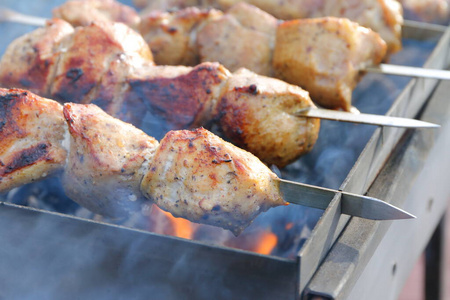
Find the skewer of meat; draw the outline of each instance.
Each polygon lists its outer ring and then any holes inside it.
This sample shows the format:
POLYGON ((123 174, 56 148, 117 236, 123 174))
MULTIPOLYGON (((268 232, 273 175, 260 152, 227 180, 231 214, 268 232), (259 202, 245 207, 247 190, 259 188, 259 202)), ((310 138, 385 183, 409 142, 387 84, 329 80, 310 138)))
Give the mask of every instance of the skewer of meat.
POLYGON ((147 6, 143 13, 151 11, 159 10, 163 11, 176 8, 184 8, 193 6, 206 8, 213 7, 222 10, 226 10, 240 2, 245 2, 257 7, 279 19, 286 20, 309 18, 318 18, 330 16, 341 18, 347 18, 358 23, 362 26, 370 28, 379 34, 388 43, 388 52, 393 53, 401 50, 401 29, 403 22, 403 14, 401 4, 395 0, 327 0, 320 1, 302 0, 289 1, 253 0, 159 0, 134 0, 135 4, 140 7, 147 6))
MULTIPOLYGON (((95 105, 67 103, 62 105, 53 100, 42 98, 24 90, 14 89, 9 90, 0 88, 0 185, 0 194, 17 187, 61 172, 63 188, 70 198, 95 213, 114 218, 128 215, 141 209, 141 205, 149 201, 178 217, 182 217, 194 222, 226 228, 237 235, 244 229, 261 213, 279 205, 287 205, 283 194, 294 199, 298 198, 298 191, 292 198, 292 183, 281 180, 255 156, 221 139, 205 129, 170 131, 159 143, 153 138, 131 125, 112 117, 95 105)), ((367 201, 352 208, 356 215, 378 219, 384 215, 387 219, 415 217, 377 199, 344 193, 352 201, 367 201), (377 211, 370 215, 370 207, 377 211)), ((302 187, 302 191, 321 190, 316 207, 325 208, 328 195, 332 198, 336 191, 318 188, 302 187)))
POLYGON ((67 103, 63 106, 55 101, 39 97, 27 91, 0 89, 0 186, 0 193, 41 178, 62 172, 62 182, 66 193, 73 200, 96 213, 111 217, 125 216, 138 209, 143 202, 150 200, 163 209, 194 222, 209 224, 227 229, 237 234, 247 226, 260 213, 272 207, 286 204, 279 189, 276 175, 253 155, 230 144, 204 129, 171 131, 159 143, 153 138, 131 125, 109 116, 95 105, 67 103))
POLYGON ((96 103, 110 114, 140 127, 147 108, 159 116, 168 124, 168 129, 194 128, 212 122, 217 123, 225 136, 235 144, 248 150, 267 163, 283 167, 312 148, 317 138, 320 124, 319 119, 298 117, 297 112, 314 106, 306 92, 300 88, 275 79, 259 76, 249 71, 241 70, 232 74, 218 63, 204 63, 195 67, 167 66, 155 66, 149 49, 142 37, 123 24, 96 22, 86 27, 74 28, 65 21, 53 20, 46 27, 38 29, 12 42, 0 62, 0 86, 25 88, 40 95, 56 99, 63 102, 96 103))

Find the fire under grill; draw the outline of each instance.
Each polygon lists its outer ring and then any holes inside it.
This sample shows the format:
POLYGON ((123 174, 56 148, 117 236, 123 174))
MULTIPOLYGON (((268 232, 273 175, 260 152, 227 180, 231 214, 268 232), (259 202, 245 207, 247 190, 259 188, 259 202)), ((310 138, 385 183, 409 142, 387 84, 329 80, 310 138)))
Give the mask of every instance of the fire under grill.
MULTIPOLYGON (((377 197, 404 208, 419 216, 415 221, 376 222, 340 215, 340 196, 335 197, 326 211, 292 205, 272 209, 261 215, 238 238, 224 230, 175 218, 155 208, 146 214, 125 220, 102 219, 77 205, 65 196, 56 177, 20 188, 0 197, 0 299, 123 299, 293 299, 320 296, 331 298, 356 297, 366 283, 378 281, 366 274, 371 268, 370 258, 384 252, 396 242, 386 243, 383 238, 389 239, 391 229, 402 225, 416 230, 422 222, 420 200, 434 193, 434 205, 430 212, 437 222, 425 226, 427 230, 416 250, 395 266, 399 269, 406 258, 415 259, 442 215, 450 188, 436 189, 436 184, 449 177, 448 141, 450 108, 445 96, 450 84, 436 80, 368 74, 354 92, 354 105, 362 112, 419 118, 443 125, 436 131, 385 128, 328 121, 322 121, 320 136, 313 151, 279 172, 286 179, 377 197), (416 182, 425 176, 425 184, 418 188, 416 182)), ((404 27, 404 49, 392 58, 391 63, 442 69, 449 66, 449 32, 438 26, 410 23, 404 27)), ((0 24, 1 54, 12 39, 32 29, 22 25, 0 24)), ((29 7, 22 10, 49 17, 50 8, 63 1, 47 1, 34 10, 29 7)), ((7 0, 8 7, 19 10, 23 4, 7 0)), ((405 267, 397 272, 405 277, 409 269, 405 267)))

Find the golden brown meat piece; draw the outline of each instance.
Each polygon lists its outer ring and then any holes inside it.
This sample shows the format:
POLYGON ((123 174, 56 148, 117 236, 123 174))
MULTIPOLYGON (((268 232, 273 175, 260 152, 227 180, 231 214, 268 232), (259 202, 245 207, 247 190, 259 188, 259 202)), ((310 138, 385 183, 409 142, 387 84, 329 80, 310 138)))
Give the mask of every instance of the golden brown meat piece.
POLYGON ((276 179, 276 175, 272 172, 254 156, 224 141, 204 129, 198 129, 194 131, 170 131, 161 142, 160 146, 157 150, 150 170, 143 179, 141 187, 145 195, 152 200, 161 208, 172 213, 175 217, 182 217, 194 222, 218 226, 230 230, 237 236, 256 216, 272 207, 281 205, 285 203, 280 193, 276 179))
POLYGON ((153 11, 143 16, 139 27, 139 31, 149 45, 154 56, 155 62, 159 65, 195 65, 199 63, 199 53, 197 44, 195 42, 195 36, 200 28, 209 20, 215 19, 221 16, 222 12, 215 10, 201 10, 195 7, 191 7, 174 13, 162 11, 153 11))
POLYGON ((74 26, 89 26, 93 20, 98 21, 111 21, 124 23, 133 28, 137 28, 140 21, 140 18, 137 12, 132 8, 113 0, 70 0, 53 10, 53 17, 66 20, 74 26))
MULTIPOLYGON (((194 128, 200 126, 209 126, 224 114, 215 108, 231 94, 235 97, 255 98, 253 103, 257 103, 262 96, 254 93, 248 93, 248 88, 227 83, 235 76, 218 63, 204 63, 193 68, 180 66, 172 67, 154 66, 151 57, 151 53, 142 37, 123 24, 115 23, 95 22, 86 27, 79 27, 71 34, 66 34, 61 43, 52 47, 52 40, 48 39, 49 49, 55 49, 56 62, 52 67, 54 71, 47 72, 45 82, 51 83, 49 90, 38 91, 41 96, 53 97, 62 102, 67 101, 96 104, 109 113, 139 127, 147 111, 163 121, 165 127, 157 129, 165 132, 170 129, 194 128)), ((26 87, 34 84, 33 70, 45 68, 47 62, 40 60, 31 60, 35 65, 28 65, 28 57, 24 56, 24 60, 17 62, 17 67, 0 68, 0 83, 5 87, 26 87)), ((264 101, 279 101, 284 98, 285 91, 290 90, 291 96, 306 106, 314 106, 305 92, 278 80, 270 78, 261 78, 265 85, 271 86, 264 95, 264 101)), ((285 150, 278 147, 279 142, 262 137, 253 140, 264 144, 266 148, 282 151, 263 154, 267 163, 284 166, 286 162, 310 149, 310 147, 286 147, 294 151, 285 159, 280 159, 285 150)), ((264 120, 248 115, 255 123, 251 128, 257 133, 264 132, 267 126, 264 120)), ((260 109, 267 110, 266 114, 277 113, 285 114, 278 108, 271 113, 269 106, 255 105, 260 109)), ((310 136, 316 136, 319 129, 318 121, 313 121, 316 126, 306 128, 311 131, 310 136)), ((293 132, 296 143, 306 135, 299 127, 297 133, 293 132)), ((248 72, 239 75, 239 81, 246 76, 251 80, 256 78, 254 73, 248 72)), ((278 133, 292 129, 305 121, 295 121, 296 125, 278 129, 278 133)), ((24 48, 30 49, 27 53, 33 58, 32 50, 35 44, 25 43, 24 48)), ((13 55, 14 48, 8 47, 5 57, 13 55)), ((10 63, 2 58, 0 65, 10 63)), ((255 113, 255 110, 246 110, 246 114, 255 113)), ((242 141, 233 141, 234 135, 228 137, 233 143, 242 141)), ((282 136, 291 136, 293 133, 283 133, 282 136)), ((255 145, 254 149, 264 149, 255 145)), ((292 141, 285 141, 287 146, 292 141)), ((303 143, 309 144, 311 139, 303 143)), ((241 145, 249 145, 249 141, 241 145)))
POLYGON ((66 194, 83 206, 96 213, 111 217, 126 216, 132 212, 138 210, 145 199, 140 190, 140 183, 147 170, 148 165, 158 145, 156 140, 133 126, 111 117, 95 105, 65 104, 63 112, 70 132, 70 146, 68 159, 63 178, 63 184, 66 194))
POLYGON ((62 107, 54 101, 37 97, 31 93, 23 90, 10 90, 0 89, 0 193, 7 191, 15 187, 43 178, 63 169, 67 155, 64 145, 66 127, 62 112, 62 107))
MULTIPOLYGON (((166 10, 172 8, 183 8, 191 6, 206 7, 212 7, 223 10, 226 10, 237 3, 244 2, 253 5, 282 20, 289 20, 307 18, 317 18, 331 16, 350 19, 358 23, 362 26, 368 27, 381 35, 388 45, 388 52, 393 53, 401 49, 401 27, 403 23, 403 12, 400 3, 396 0, 287 0, 283 1, 265 0, 180 0, 161 1, 147 0, 148 8, 144 11, 157 10, 166 10)), ((134 0, 140 2, 136 4, 142 7, 144 0, 134 0)))
POLYGON ((47 96, 50 94, 50 87, 54 78, 54 73, 59 60, 60 48, 60 43, 74 32, 73 26, 64 21, 56 19, 48 22, 46 27, 37 29, 30 33, 16 39, 8 46, 8 50, 5 52, 0 61, 0 67, 1 78, 0 82, 2 87, 20 87, 25 88, 35 93, 47 96))
POLYGON ((352 92, 366 67, 380 63, 386 52, 386 44, 380 37, 371 31, 347 19, 328 17, 330 18, 294 20, 285 22, 278 27, 276 43, 274 54, 273 64, 277 77, 300 86, 308 90, 315 102, 322 106, 330 108, 341 108, 350 111, 352 92))
POLYGON ((287 86, 280 81, 257 75, 245 69, 241 69, 233 74, 233 77, 229 80, 223 97, 217 108, 220 127, 234 144, 251 152, 258 156, 261 160, 281 166, 286 166, 297 158, 296 153, 306 153, 310 151, 318 138, 320 123, 318 119, 298 118, 295 113, 310 106, 308 93, 295 86, 287 86))
POLYGON ((358 23, 362 26, 370 28, 379 34, 387 44, 387 53, 395 53, 401 49, 401 28, 403 24, 403 11, 400 3, 396 0, 330 0, 324 2, 324 6, 309 17, 316 17, 314 18, 329 16, 343 18, 347 18, 358 23))
MULTIPOLYGON (((129 69, 135 67, 140 67, 143 62, 152 62, 152 54, 148 47, 139 34, 132 30, 128 27, 120 23, 102 22, 96 22, 84 27, 77 27, 73 33, 64 40, 60 47, 65 50, 60 52, 60 58, 55 72, 52 86, 50 92, 50 96, 56 100, 89 103, 93 100, 98 98, 98 93, 109 87, 100 85, 102 78, 108 75, 111 71, 111 64, 116 63, 122 64, 121 72, 115 72, 114 75, 118 82, 124 82, 129 69)), ((108 113, 114 113, 114 110, 108 109, 108 113)))
POLYGON ((125 216, 132 212, 140 210, 142 201, 151 200, 163 209, 194 222, 218 226, 230 230, 237 235, 259 214, 275 206, 286 204, 281 195, 276 175, 252 154, 236 147, 202 128, 192 131, 170 131, 159 145, 157 141, 131 125, 109 116, 95 105, 66 103, 64 107, 52 100, 41 98, 23 90, 10 90, 0 89, 0 115, 1 119, 0 136, 2 140, 0 156, 0 192, 5 192, 15 187, 44 177, 64 168, 63 181, 64 190, 71 199, 96 213, 111 217, 125 216), (69 145, 67 149, 62 145, 65 140, 69 145))
POLYGON ((228 10, 226 14, 213 20, 209 20, 205 21, 203 26, 198 27, 196 35, 196 42, 198 49, 200 61, 215 61, 219 62, 232 71, 242 68, 246 68, 258 74, 269 76, 273 76, 272 59, 273 50, 275 42, 275 36, 277 25, 277 19, 255 7, 243 3, 239 3, 228 10))
POLYGON ((164 66, 156 66, 152 68, 145 68, 137 69, 135 73, 129 75, 128 81, 131 87, 130 93, 138 97, 160 115, 171 125, 171 129, 194 128, 204 125, 211 121, 214 117, 216 104, 221 101, 223 87, 231 76, 230 72, 218 63, 204 63, 194 67, 164 66))

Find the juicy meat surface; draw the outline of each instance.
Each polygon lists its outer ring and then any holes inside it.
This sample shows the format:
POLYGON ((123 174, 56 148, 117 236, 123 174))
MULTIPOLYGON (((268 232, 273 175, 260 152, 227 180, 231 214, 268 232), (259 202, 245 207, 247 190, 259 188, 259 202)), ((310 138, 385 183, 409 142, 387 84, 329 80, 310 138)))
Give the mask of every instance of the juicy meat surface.
POLYGON ((133 126, 111 117, 95 105, 65 104, 63 112, 68 125, 70 136, 70 146, 68 159, 63 178, 63 184, 66 194, 81 205, 96 213, 111 217, 117 217, 126 216, 132 212, 138 210, 141 204, 145 199, 140 190, 140 182, 147 170, 147 164, 151 159, 158 144, 156 140, 133 126))
POLYGON ((237 145, 248 150, 269 164, 275 164, 280 167, 285 166, 295 160, 299 153, 305 153, 310 151, 318 138, 320 123, 318 119, 296 117, 295 113, 311 106, 310 98, 307 92, 295 86, 284 86, 281 81, 266 77, 257 75, 245 69, 241 69, 234 73, 232 78, 228 82, 222 101, 218 104, 217 113, 221 130, 237 145))
POLYGON ((112 23, 94 22, 88 26, 76 28, 73 34, 71 34, 61 46, 65 50, 61 51, 60 58, 53 81, 50 96, 58 100, 75 102, 88 103, 97 98, 97 93, 106 88, 100 85, 101 79, 111 73, 111 64, 116 63, 121 63, 122 67, 121 72, 115 72, 114 75, 118 82, 125 82, 123 77, 127 75, 127 69, 137 66, 141 66, 142 62, 148 62, 152 61, 152 54, 148 47, 139 34, 132 30, 128 27, 120 23, 112 23))
POLYGON ((42 28, 37 29, 16 39, 9 45, 7 50, 2 57, 0 61, 0 82, 2 87, 21 87, 38 94, 45 96, 49 96, 49 91, 59 59, 59 46, 61 42, 73 33, 74 29, 69 23, 56 19, 47 22, 47 26, 42 28))
POLYGON ((259 214, 272 207, 281 205, 285 203, 281 196, 276 179, 276 175, 272 172, 254 156, 224 141, 204 129, 198 129, 194 131, 171 131, 165 136, 155 154, 150 170, 143 179, 141 187, 146 196, 151 199, 161 208, 172 213, 175 217, 183 217, 195 222, 218 226, 230 230, 237 236, 259 214))
POLYGON ((217 61, 232 71, 236 71, 240 68, 246 68, 260 75, 273 76, 272 61, 272 57, 275 40, 275 35, 277 24, 277 19, 257 8, 243 3, 239 3, 226 12, 223 16, 206 22, 197 30, 196 41, 199 53, 199 57, 201 61, 217 61))
POLYGON ((330 17, 326 18, 286 21, 278 27, 273 63, 277 77, 300 86, 308 90, 313 100, 321 106, 329 108, 341 108, 347 111, 351 110, 351 102, 352 92, 357 84, 364 69, 369 66, 379 64, 382 60, 386 52, 386 44, 376 33, 347 19, 330 17))
POLYGON ((388 53, 395 53, 401 49, 401 28, 403 24, 403 11, 400 3, 396 0, 334 0, 332 1, 325 1, 323 8, 319 11, 317 11, 310 17, 321 17, 330 16, 342 18, 347 18, 358 23, 362 26, 370 28, 379 34, 386 43, 388 53))
POLYGON ((0 193, 7 191, 15 187, 49 176, 63 168, 67 156, 67 152, 63 145, 65 137, 66 127, 62 113, 62 107, 56 102, 38 97, 27 91, 14 89, 10 90, 0 89, 0 193))
POLYGON ((133 74, 129 78, 131 89, 130 93, 134 93, 145 103, 172 125, 171 129, 194 128, 204 125, 211 120, 215 105, 219 101, 223 86, 228 81, 231 74, 222 65, 215 63, 204 63, 192 68, 182 67, 156 66, 151 69, 142 69, 133 74))
POLYGON ((153 11, 143 16, 138 29, 150 47, 155 59, 155 63, 159 65, 184 65, 193 66, 200 62, 198 48, 195 37, 198 31, 204 24, 221 16, 222 12, 212 9, 201 10, 195 7, 190 7, 183 10, 174 12, 158 11, 153 11))

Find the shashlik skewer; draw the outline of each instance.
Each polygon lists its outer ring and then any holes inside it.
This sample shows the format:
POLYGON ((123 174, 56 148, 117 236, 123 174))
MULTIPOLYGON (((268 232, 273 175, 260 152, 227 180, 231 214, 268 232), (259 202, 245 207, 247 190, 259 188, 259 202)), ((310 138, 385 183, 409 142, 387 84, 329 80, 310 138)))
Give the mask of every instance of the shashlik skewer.
POLYGON ((402 6, 395 0, 325 0, 321 1, 301 0, 289 1, 247 0, 169 0, 135 0, 135 4, 140 7, 147 6, 145 11, 164 10, 179 8, 183 8, 195 6, 204 8, 213 7, 218 9, 225 10, 240 2, 245 2, 257 7, 279 19, 286 20, 309 18, 318 18, 328 16, 332 16, 342 18, 347 18, 379 33, 388 45, 388 52, 393 53, 401 49, 401 28, 403 21, 402 6))
MULTIPOLYGON (((139 209, 142 202, 151 201, 166 211, 194 222, 218 226, 229 230, 237 235, 261 213, 272 207, 288 204, 286 200, 300 198, 295 189, 296 183, 281 181, 274 173, 253 155, 223 140, 204 129, 171 131, 159 143, 153 138, 131 125, 109 116, 95 105, 67 103, 63 106, 52 100, 39 97, 27 91, 15 89, 11 90, 0 89, 0 192, 5 192, 13 188, 62 171, 62 183, 66 193, 73 200, 96 213, 111 217, 125 216, 139 209)), ((365 210, 343 210, 360 216, 376 218, 409 218, 413 216, 395 207, 373 198, 343 193, 349 203, 357 201, 357 205, 349 205, 365 210), (368 206, 375 209, 373 214, 367 212, 368 206)), ((303 185, 302 189, 308 197, 318 200, 317 204, 306 202, 315 207, 324 208, 337 191, 303 185)))
POLYGON ((218 64, 205 63, 194 68, 182 67, 158 67, 153 65, 150 51, 140 36, 123 24, 97 23, 75 29, 62 20, 55 20, 46 27, 38 29, 18 39, 11 44, 0 62, 0 84, 6 87, 19 87, 26 88, 41 95, 55 98, 61 101, 71 101, 78 100, 83 103, 96 103, 109 113, 139 127, 147 106, 162 117, 169 125, 169 129, 179 129, 200 126, 215 120, 228 139, 253 153, 267 163, 284 166, 312 148, 318 135, 319 120, 300 117, 297 113, 313 106, 306 92, 297 87, 244 70, 231 74, 218 64))

